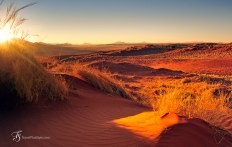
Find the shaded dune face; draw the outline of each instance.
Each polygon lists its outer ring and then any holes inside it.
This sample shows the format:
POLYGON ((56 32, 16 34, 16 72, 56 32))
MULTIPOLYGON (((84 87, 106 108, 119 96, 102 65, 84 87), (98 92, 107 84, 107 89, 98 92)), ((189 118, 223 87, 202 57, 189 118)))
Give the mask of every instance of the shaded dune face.
POLYGON ((3 83, 0 83, 0 112, 3 112, 11 110, 17 106, 18 104, 22 103, 22 99, 18 96, 16 91, 12 85, 7 85, 3 83))
POLYGON ((221 134, 215 132, 207 123, 200 119, 188 119, 184 117, 181 117, 173 113, 166 113, 161 119, 161 123, 166 127, 167 127, 160 135, 157 139, 157 142, 156 147, 187 147, 185 146, 192 147, 230 147, 232 144, 232 137, 229 135, 219 135, 221 134))

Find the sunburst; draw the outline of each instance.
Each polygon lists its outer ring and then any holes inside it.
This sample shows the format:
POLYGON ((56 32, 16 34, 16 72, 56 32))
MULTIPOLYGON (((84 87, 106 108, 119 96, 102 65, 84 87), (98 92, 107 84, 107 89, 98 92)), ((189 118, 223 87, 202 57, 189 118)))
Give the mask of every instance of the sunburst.
POLYGON ((13 34, 11 28, 10 30, 10 25, 8 24, 6 24, 5 27, 0 30, 0 42, 5 42, 11 40, 13 38, 13 34))

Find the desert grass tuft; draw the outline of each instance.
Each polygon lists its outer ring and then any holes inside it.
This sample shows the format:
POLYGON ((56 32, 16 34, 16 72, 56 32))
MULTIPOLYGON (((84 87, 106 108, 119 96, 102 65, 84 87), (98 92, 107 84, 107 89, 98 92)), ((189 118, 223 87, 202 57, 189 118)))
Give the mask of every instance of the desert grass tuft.
POLYGON ((11 85, 11 89, 16 90, 18 96, 28 102, 34 102, 38 101, 39 96, 42 94, 46 95, 49 99, 54 100, 64 100, 67 94, 68 90, 67 86, 64 80, 60 77, 56 77, 52 74, 47 72, 37 61, 31 52, 30 47, 23 45, 18 42, 9 42, 11 43, 0 44, 0 83, 7 85, 11 85))
POLYGON ((78 71, 79 75, 87 81, 89 82, 97 88, 108 93, 113 94, 126 98, 131 99, 131 97, 130 95, 125 89, 122 82, 121 82, 115 78, 113 78, 111 73, 105 71, 105 72, 100 71, 97 69, 89 67, 85 67, 78 71))
POLYGON ((232 128, 228 126, 231 125, 230 121, 232 117, 231 101, 231 97, 232 97, 231 93, 225 93, 224 91, 220 91, 219 94, 215 95, 214 91, 222 85, 218 84, 210 84, 206 82, 208 81, 202 82, 191 82, 185 83, 180 80, 172 81, 168 81, 150 82, 145 84, 144 88, 140 91, 141 97, 149 100, 154 110, 155 114, 158 118, 165 114, 165 113, 170 112, 176 113, 183 116, 187 116, 190 118, 199 118, 204 120, 211 125, 222 129, 232 133, 232 128))
POLYGON ((60 63, 54 59, 50 58, 50 60, 48 60, 48 63, 43 63, 47 65, 51 65, 53 66, 48 66, 50 71, 57 73, 62 73, 71 75, 82 79, 93 85, 95 87, 101 90, 110 94, 118 95, 118 96, 129 99, 134 99, 134 98, 130 91, 126 89, 123 82, 115 78, 114 74, 110 73, 107 69, 103 70, 99 70, 99 69, 82 64, 78 62, 64 63, 60 63))

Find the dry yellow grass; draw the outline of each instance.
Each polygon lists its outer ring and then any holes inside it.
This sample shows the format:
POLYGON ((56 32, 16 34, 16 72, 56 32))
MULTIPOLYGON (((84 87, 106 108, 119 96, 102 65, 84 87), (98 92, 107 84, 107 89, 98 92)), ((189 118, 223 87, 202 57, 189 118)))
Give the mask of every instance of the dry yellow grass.
POLYGON ((37 61, 34 57, 32 53, 32 49, 28 44, 23 41, 13 42, 2 44, 0 46, 0 80, 1 84, 8 85, 12 86, 9 88, 16 90, 18 96, 28 102, 37 101, 39 97, 39 95, 44 94, 49 98, 53 100, 61 100, 65 99, 65 97, 68 91, 67 85, 66 85, 65 81, 58 77, 56 77, 52 74, 47 72, 37 61))
MULTIPOLYGON (((154 110, 155 114, 158 118, 165 114, 165 113, 170 112, 176 113, 183 116, 187 116, 190 118, 200 118, 204 120, 213 126, 215 126, 228 131, 232 134, 232 129, 230 121, 232 117, 232 104, 231 100, 232 94, 219 89, 223 85, 219 83, 209 84, 207 80, 198 82, 196 81, 186 83, 186 79, 182 80, 178 79, 179 80, 171 80, 167 80, 157 81, 145 83, 143 88, 139 92, 140 96, 144 99, 148 99, 154 110)), ((231 88, 230 86, 226 88, 231 88)))
POLYGON ((111 73, 107 72, 103 72, 98 70, 99 69, 89 68, 85 68, 83 69, 78 71, 79 75, 96 87, 101 90, 107 92, 111 94, 114 94, 125 98, 132 99, 132 97, 127 91, 124 86, 122 82, 113 77, 111 73))
POLYGON ((113 74, 108 71, 107 69, 103 70, 100 71, 99 69, 78 63, 79 62, 65 63, 60 63, 56 60, 53 58, 49 58, 51 59, 46 59, 50 62, 49 63, 47 62, 43 65, 46 65, 49 69, 51 71, 55 73, 61 73, 68 74, 73 76, 78 77, 88 82, 94 86, 95 87, 110 94, 118 95, 118 96, 130 99, 133 99, 133 97, 128 90, 124 87, 124 83, 115 78, 113 74))

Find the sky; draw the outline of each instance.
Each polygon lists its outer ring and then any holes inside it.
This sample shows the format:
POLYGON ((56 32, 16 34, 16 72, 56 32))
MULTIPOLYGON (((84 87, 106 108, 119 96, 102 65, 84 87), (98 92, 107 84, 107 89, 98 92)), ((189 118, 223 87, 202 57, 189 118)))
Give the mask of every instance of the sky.
MULTIPOLYGON (((28 32, 31 34, 29 41, 53 43, 65 43, 80 44, 84 43, 101 44, 112 43, 120 41, 131 43, 138 43, 142 42, 153 43, 200 42, 232 42, 232 0, 39 0, 37 4, 22 10, 19 14, 19 16, 29 19, 19 28, 28 32)), ((0 7, 0 17, 3 18, 6 6, 11 2, 14 1, 17 6, 23 6, 37 0, 5 0, 3 4, 0 7)))

